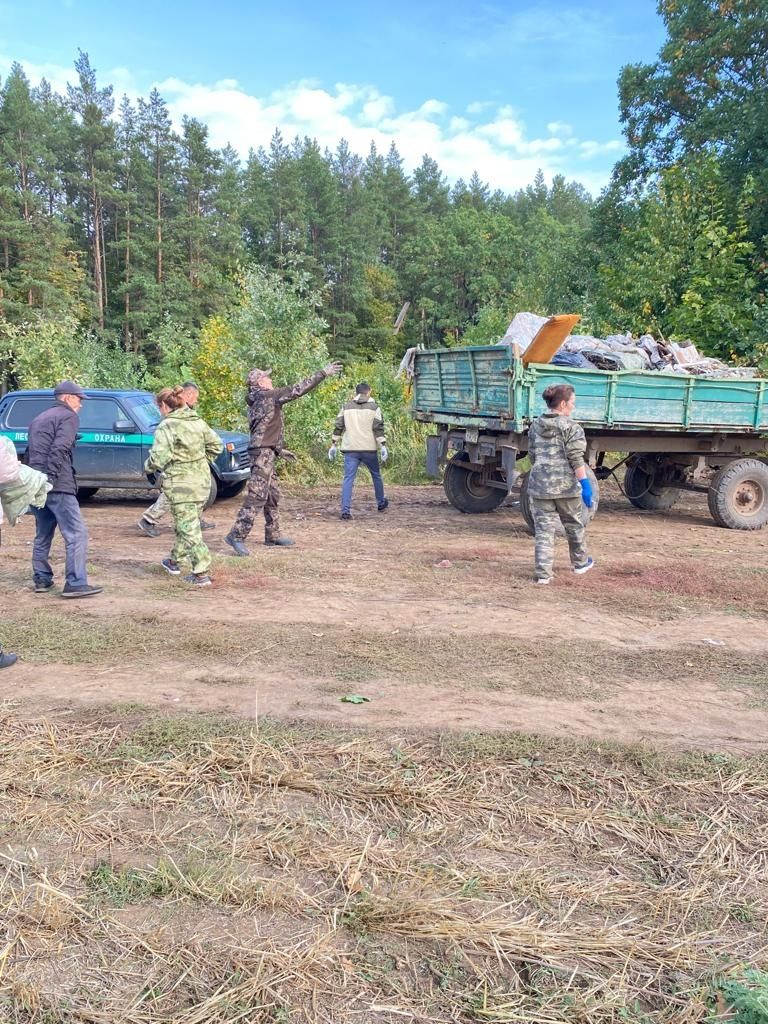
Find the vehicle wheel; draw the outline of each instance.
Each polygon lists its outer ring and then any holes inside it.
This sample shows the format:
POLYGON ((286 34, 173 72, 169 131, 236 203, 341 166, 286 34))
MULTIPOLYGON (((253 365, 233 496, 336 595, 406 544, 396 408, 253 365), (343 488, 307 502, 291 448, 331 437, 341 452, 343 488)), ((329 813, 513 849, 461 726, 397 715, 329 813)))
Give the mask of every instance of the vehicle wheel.
MULTIPOLYGON (((521 478, 520 485, 520 509, 529 532, 533 535, 535 531, 533 517, 528 490, 529 473, 525 473, 521 478)), ((582 504, 582 522, 586 527, 596 514, 599 506, 599 483, 591 467, 587 467, 587 475, 592 484, 593 496, 592 508, 588 509, 582 504)), ((556 535, 561 537, 566 535, 561 523, 556 526, 556 535)))
MULTIPOLYGON (((453 506, 461 512, 469 514, 486 513, 494 510, 504 502, 507 496, 506 490, 488 486, 482 482, 480 473, 461 468, 459 463, 470 461, 467 453, 459 452, 447 463, 443 478, 443 484, 446 495, 453 506)), ((497 470, 495 474, 496 479, 503 481, 501 473, 497 470)))
POLYGON ((719 526, 732 529, 753 530, 762 528, 768 521, 768 465, 757 459, 746 458, 733 461, 720 468, 713 477, 708 492, 708 506, 713 519, 719 526))
POLYGON ((212 471, 210 474, 210 482, 209 493, 204 506, 205 509, 210 508, 216 500, 218 496, 218 480, 212 471))
POLYGON ((79 487, 77 491, 77 498, 79 502, 87 501, 95 495, 99 489, 98 487, 79 487))
POLYGON ((646 461, 638 459, 629 463, 626 470, 624 481, 624 489, 626 496, 632 505, 643 510, 669 510, 679 500, 681 492, 680 488, 669 486, 655 486, 656 474, 646 461))
POLYGON ((218 498, 221 500, 225 500, 236 496, 241 493, 246 486, 248 482, 247 480, 228 484, 222 482, 218 482, 218 498))

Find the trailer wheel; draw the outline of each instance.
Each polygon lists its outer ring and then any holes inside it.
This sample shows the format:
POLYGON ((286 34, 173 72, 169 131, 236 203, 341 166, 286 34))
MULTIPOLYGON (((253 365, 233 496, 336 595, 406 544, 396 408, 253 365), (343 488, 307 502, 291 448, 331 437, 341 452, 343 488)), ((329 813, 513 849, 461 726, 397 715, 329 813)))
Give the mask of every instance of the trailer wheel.
POLYGON ((645 461, 639 459, 629 463, 627 467, 624 482, 624 490, 628 499, 633 506, 645 510, 667 510, 673 507, 680 497, 681 489, 670 486, 656 486, 656 474, 645 461))
POLYGON ((768 521, 768 465, 757 459, 746 458, 733 461, 720 468, 713 477, 708 492, 709 511, 717 525, 730 529, 755 530, 762 528, 768 521))
MULTIPOLYGON (((443 484, 446 495, 451 504, 462 513, 471 514, 492 512, 503 503, 508 495, 506 490, 489 486, 482 482, 480 473, 462 468, 457 463, 466 463, 470 460, 466 452, 459 452, 446 465, 443 478, 443 484)), ((497 470, 494 476, 500 481, 504 481, 501 473, 497 470)))
MULTIPOLYGON (((535 533, 533 517, 528 490, 529 473, 525 473, 520 479, 520 509, 528 530, 532 535, 535 533)), ((582 522, 586 527, 596 515, 599 504, 599 485, 596 475, 588 465, 587 475, 592 484, 593 494, 593 504, 591 510, 582 505, 582 522)), ((566 536, 562 524, 558 524, 556 528, 556 536, 566 536)))

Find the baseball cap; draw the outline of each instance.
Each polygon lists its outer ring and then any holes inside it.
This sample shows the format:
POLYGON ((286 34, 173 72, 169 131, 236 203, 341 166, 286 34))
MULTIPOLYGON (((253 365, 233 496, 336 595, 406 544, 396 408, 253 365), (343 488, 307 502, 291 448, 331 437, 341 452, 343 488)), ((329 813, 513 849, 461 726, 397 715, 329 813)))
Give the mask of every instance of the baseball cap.
POLYGON ((73 395, 85 399, 86 395, 82 387, 72 380, 64 380, 56 384, 54 390, 54 396, 69 395, 73 395))

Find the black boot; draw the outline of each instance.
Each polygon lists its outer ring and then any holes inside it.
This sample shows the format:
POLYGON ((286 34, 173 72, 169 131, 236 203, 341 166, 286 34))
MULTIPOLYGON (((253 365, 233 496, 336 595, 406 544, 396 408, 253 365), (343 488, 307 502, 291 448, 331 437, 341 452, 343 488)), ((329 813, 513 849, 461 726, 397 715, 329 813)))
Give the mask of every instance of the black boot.
POLYGON ((250 554, 249 550, 242 541, 235 538, 231 532, 225 536, 224 540, 233 550, 236 555, 240 557, 246 557, 250 554))

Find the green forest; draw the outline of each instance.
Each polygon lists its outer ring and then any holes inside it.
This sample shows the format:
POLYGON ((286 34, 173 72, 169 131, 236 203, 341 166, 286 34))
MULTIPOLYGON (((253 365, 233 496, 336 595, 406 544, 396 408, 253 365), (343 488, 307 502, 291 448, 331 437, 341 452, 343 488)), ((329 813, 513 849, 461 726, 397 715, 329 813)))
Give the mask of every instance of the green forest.
MULTIPOLYGON (((45 81, 32 85, 16 64, 0 87, 0 388, 47 385, 66 373, 92 385, 160 385, 195 375, 203 388, 206 412, 222 425, 240 423, 243 373, 247 366, 272 361, 279 383, 312 369, 330 353, 350 367, 342 391, 359 371, 368 373, 395 404, 403 397, 390 372, 407 347, 493 342, 518 310, 580 313, 584 333, 646 332, 674 339, 690 338, 705 353, 753 365, 768 366, 766 279, 768 264, 768 8, 759 0, 661 0, 667 39, 654 63, 625 66, 619 77, 617 98, 627 149, 602 194, 591 197, 578 182, 538 174, 528 187, 511 194, 488 188, 478 167, 451 185, 428 153, 410 174, 394 145, 386 152, 353 153, 342 138, 332 153, 309 138, 284 139, 277 126, 268 148, 244 154, 211 148, 205 124, 190 117, 175 129, 162 96, 155 90, 134 105, 101 80, 87 53, 78 54, 66 95, 57 95, 45 81), (399 332, 393 326, 405 302, 410 304, 399 332)), ((319 445, 326 424, 302 424, 319 445)))

